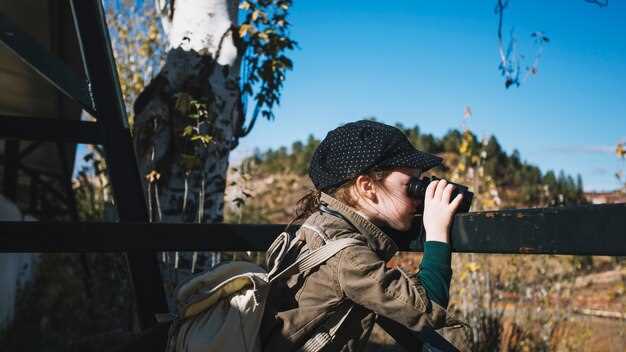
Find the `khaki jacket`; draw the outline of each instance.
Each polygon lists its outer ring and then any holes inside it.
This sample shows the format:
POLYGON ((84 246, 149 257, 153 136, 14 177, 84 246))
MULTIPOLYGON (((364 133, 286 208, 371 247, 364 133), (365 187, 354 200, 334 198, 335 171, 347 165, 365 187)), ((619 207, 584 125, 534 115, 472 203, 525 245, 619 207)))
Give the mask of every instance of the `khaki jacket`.
POLYGON ((378 315, 385 316, 417 332, 427 325, 436 329, 453 324, 445 308, 429 300, 423 287, 415 274, 408 274, 399 269, 389 269, 384 265, 398 250, 397 245, 376 226, 358 214, 353 209, 328 195, 322 194, 321 202, 350 221, 352 225, 340 217, 318 211, 308 218, 297 233, 306 243, 302 250, 314 250, 323 244, 320 235, 330 240, 349 237, 361 240, 363 244, 346 248, 316 269, 295 275, 282 285, 273 288, 269 298, 261 333, 265 351, 295 351, 323 326, 324 321, 338 312, 345 311, 346 305, 352 305, 353 309, 341 327, 331 346, 323 351, 363 351, 378 315))

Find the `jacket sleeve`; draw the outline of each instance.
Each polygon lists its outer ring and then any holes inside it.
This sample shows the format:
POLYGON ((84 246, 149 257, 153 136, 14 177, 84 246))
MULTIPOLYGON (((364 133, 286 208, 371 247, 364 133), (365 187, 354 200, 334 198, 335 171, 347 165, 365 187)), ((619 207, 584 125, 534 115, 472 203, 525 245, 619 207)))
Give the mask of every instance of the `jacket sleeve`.
POLYGON ((425 325, 437 329, 443 327, 446 322, 446 310, 438 304, 429 300, 424 287, 416 276, 409 276, 400 269, 388 269, 383 261, 367 246, 353 246, 342 251, 339 262, 338 273, 339 284, 348 299, 378 314, 393 320, 415 331, 421 331, 425 325))

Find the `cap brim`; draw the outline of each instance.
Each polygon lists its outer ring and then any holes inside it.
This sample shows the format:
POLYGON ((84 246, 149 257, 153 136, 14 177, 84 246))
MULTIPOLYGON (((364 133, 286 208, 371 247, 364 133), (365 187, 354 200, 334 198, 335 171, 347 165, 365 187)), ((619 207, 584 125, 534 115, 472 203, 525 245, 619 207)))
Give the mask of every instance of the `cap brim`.
POLYGON ((385 167, 405 167, 415 169, 419 169, 422 173, 437 166, 442 164, 443 160, 442 158, 432 154, 416 150, 412 152, 402 155, 397 156, 389 160, 380 166, 385 167))
POLYGON ((417 151, 416 156, 416 167, 420 169, 422 173, 432 168, 443 164, 443 158, 432 154, 423 152, 417 151))

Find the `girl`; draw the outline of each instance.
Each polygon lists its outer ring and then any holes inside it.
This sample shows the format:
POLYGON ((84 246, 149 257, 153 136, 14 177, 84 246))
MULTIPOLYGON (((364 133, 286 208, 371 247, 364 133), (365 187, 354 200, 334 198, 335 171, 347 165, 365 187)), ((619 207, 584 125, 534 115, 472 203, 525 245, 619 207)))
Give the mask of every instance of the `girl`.
POLYGON ((424 327, 439 328, 446 326, 448 295, 451 276, 449 234, 450 225, 462 195, 449 199, 454 188, 444 180, 430 182, 427 188, 424 200, 409 198, 407 188, 410 178, 440 164, 442 159, 415 149, 404 134, 397 128, 373 121, 359 121, 344 125, 328 133, 316 150, 310 163, 309 175, 316 189, 301 200, 296 220, 306 219, 296 234, 306 243, 300 253, 317 249, 327 241, 348 237, 360 240, 362 244, 346 248, 316 269, 296 275, 272 288, 262 330, 262 338, 265 351, 317 351, 363 351, 378 315, 383 316, 419 333, 424 327), (411 276, 400 269, 387 269, 385 263, 397 252, 397 246, 380 228, 384 226, 403 231, 409 230, 416 211, 422 207, 426 239, 420 273, 411 276))

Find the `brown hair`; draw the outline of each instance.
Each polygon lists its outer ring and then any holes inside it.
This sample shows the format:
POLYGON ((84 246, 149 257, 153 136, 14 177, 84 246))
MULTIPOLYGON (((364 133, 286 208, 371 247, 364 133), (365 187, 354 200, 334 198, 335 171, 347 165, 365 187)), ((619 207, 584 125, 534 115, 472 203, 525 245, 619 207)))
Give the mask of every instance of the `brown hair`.
MULTIPOLYGON (((351 188, 355 183, 358 175, 339 186, 338 187, 321 191, 316 189, 312 189, 299 200, 296 205, 296 213, 294 217, 287 226, 288 227, 293 223, 299 222, 304 220, 319 209, 320 204, 321 194, 323 192, 329 195, 351 207, 357 208, 358 204, 358 200, 354 198, 351 192, 351 188)), ((370 177, 376 185, 382 185, 383 180, 393 171, 390 169, 375 169, 361 175, 370 177)))

